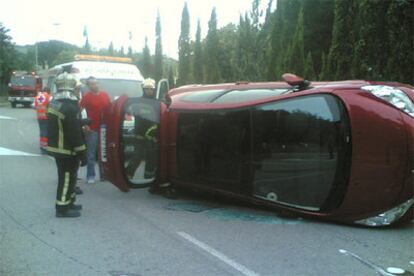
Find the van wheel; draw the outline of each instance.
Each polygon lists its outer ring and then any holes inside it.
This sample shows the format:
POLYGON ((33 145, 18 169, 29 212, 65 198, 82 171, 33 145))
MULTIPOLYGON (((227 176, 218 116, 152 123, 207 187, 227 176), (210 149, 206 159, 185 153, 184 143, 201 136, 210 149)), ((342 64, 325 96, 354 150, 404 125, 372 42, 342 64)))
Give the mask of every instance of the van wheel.
POLYGON ((16 103, 14 102, 12 102, 11 105, 12 108, 16 108, 16 103))

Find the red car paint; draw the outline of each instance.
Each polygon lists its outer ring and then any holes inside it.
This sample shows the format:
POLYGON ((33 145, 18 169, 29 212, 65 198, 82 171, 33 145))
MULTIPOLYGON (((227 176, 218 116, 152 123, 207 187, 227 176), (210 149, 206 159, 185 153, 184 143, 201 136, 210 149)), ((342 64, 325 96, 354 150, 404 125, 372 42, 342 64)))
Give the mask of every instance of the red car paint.
MULTIPOLYGON (((215 90, 291 89, 292 87, 282 82, 252 83, 233 83, 213 85, 189 85, 171 90, 168 94, 171 101, 168 107, 160 102, 160 116, 159 175, 158 180, 162 182, 171 182, 177 186, 191 187, 203 190, 211 190, 247 201, 268 206, 274 209, 288 211, 300 215, 346 223, 350 223, 377 215, 413 198, 414 183, 413 179, 414 165, 414 118, 360 88, 367 85, 392 85, 402 90, 414 101, 413 87, 395 83, 376 83, 359 80, 337 82, 312 82, 305 90, 246 101, 225 103, 203 102, 186 102, 186 96, 202 91, 215 90), (314 95, 332 95, 344 106, 350 132, 348 137, 350 146, 349 163, 344 171, 345 190, 335 198, 335 206, 326 210, 314 211, 287 205, 258 198, 246 192, 244 188, 237 192, 231 191, 215 186, 207 186, 180 179, 177 168, 179 143, 177 139, 180 115, 192 112, 200 114, 209 111, 224 111, 246 109, 262 104, 296 99, 314 95)), ((124 112, 123 107, 128 100, 126 97, 120 97, 105 114, 104 121, 108 129, 106 141, 107 161, 103 162, 105 173, 108 179, 123 191, 127 191, 132 187, 137 187, 128 182, 123 171, 120 149, 122 142, 120 138, 121 128, 121 120, 124 112)), ((298 79, 288 76, 293 84, 298 79)))

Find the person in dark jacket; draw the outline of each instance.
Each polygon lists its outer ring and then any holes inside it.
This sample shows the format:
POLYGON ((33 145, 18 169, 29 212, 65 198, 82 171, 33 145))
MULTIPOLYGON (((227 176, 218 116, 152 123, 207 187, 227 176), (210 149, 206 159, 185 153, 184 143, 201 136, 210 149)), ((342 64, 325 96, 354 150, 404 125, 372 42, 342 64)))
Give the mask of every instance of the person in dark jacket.
POLYGON ((75 189, 77 174, 79 163, 83 166, 87 164, 86 155, 86 146, 83 136, 81 122, 79 117, 80 113, 77 97, 73 93, 77 83, 76 78, 71 74, 64 72, 57 77, 55 82, 57 91, 49 105, 47 113, 48 119, 48 142, 47 151, 49 155, 54 157, 56 162, 58 175, 58 185, 56 199, 56 217, 79 217, 82 206, 75 204, 76 198, 75 189))

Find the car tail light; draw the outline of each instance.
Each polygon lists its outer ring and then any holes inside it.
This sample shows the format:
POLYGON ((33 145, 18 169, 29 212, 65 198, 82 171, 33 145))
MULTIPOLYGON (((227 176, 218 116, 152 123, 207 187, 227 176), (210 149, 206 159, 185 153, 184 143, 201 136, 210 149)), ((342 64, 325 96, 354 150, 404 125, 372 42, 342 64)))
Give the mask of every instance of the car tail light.
POLYGON ((372 217, 356 221, 354 223, 373 227, 378 226, 385 226, 390 225, 395 222, 399 219, 403 217, 413 204, 414 203, 414 199, 409 199, 403 203, 385 212, 372 217))
POLYGON ((394 87, 382 85, 369 85, 361 87, 362 90, 369 92, 374 95, 391 104, 408 114, 412 117, 414 117, 414 104, 408 96, 401 90, 394 87))

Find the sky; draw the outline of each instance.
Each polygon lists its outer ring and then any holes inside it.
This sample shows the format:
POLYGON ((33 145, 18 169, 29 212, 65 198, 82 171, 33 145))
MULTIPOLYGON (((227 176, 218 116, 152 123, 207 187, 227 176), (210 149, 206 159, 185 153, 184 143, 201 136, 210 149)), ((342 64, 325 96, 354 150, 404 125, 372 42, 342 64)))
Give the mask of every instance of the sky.
MULTIPOLYGON (((161 17, 163 53, 174 58, 178 58, 178 40, 181 27, 181 14, 185 2, 187 2, 190 16, 191 35, 194 40, 198 20, 200 18, 202 37, 207 34, 208 24, 212 8, 216 7, 218 22, 218 27, 231 23, 238 23, 240 14, 250 10, 252 0, 134 0, 111 0, 107 1, 87 0, 73 0, 69 1, 49 0, 0 0, 0 21, 10 30, 9 34, 17 45, 33 44, 37 41, 44 41, 53 39, 60 40, 81 46, 84 44, 83 29, 87 27, 90 45, 95 48, 107 48, 112 40, 115 48, 120 49, 122 45, 126 49, 131 45, 134 51, 141 52, 144 45, 144 40, 147 35, 151 53, 154 54, 155 42, 155 22, 158 9, 161 17), (132 40, 129 39, 129 32, 132 32, 132 40)), ((261 6, 265 9, 269 0, 262 0, 261 6)))

